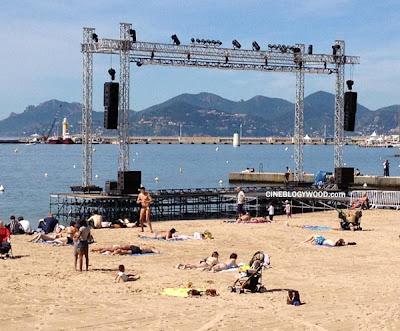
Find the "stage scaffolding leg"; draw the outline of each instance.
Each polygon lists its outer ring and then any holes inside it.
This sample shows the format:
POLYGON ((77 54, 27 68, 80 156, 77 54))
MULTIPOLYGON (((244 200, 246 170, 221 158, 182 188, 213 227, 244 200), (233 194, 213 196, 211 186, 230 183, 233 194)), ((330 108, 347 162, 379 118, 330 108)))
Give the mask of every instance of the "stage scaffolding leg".
MULTIPOLYGON (((294 139, 294 158, 295 162, 294 177, 295 182, 303 182, 303 153, 304 145, 303 147, 304 129, 304 78, 303 63, 301 57, 298 61, 299 69, 296 73, 296 93, 295 116, 294 139)), ((304 54, 305 46, 302 44, 298 44, 297 47, 299 47, 301 51, 301 54, 304 54)))
POLYGON ((344 134, 344 90, 345 70, 344 61, 345 49, 345 45, 344 41, 339 41, 335 41, 335 45, 339 45, 341 47, 337 50, 336 65, 337 70, 336 75, 335 102, 335 121, 334 126, 335 130, 334 141, 334 167, 343 167, 343 156, 344 134))
MULTIPOLYGON (((83 51, 83 87, 82 118, 81 128, 82 138, 82 149, 83 153, 82 168, 82 186, 86 187, 92 184, 92 133, 91 135, 92 127, 92 111, 93 89, 93 53, 87 51, 83 51)), ((83 28, 83 44, 89 44, 93 42, 92 36, 95 30, 92 28, 83 28)))
POLYGON ((131 45, 130 32, 132 25, 127 23, 120 23, 120 38, 122 45, 120 52, 120 79, 119 102, 119 123, 118 127, 119 133, 119 142, 120 146, 118 167, 119 171, 125 171, 129 170, 129 137, 128 133, 129 129, 129 99, 130 77, 130 62, 129 57, 131 45))

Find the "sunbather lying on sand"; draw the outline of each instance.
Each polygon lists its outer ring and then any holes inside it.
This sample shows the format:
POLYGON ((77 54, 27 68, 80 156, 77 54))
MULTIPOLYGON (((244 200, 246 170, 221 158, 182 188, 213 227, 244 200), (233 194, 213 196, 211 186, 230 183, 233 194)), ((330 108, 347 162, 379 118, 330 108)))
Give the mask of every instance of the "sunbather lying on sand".
POLYGON ((174 228, 173 228, 168 231, 160 231, 152 233, 142 233, 138 235, 141 238, 160 239, 169 240, 167 239, 172 239, 173 235, 173 234, 177 232, 174 228))
MULTIPOLYGON (((42 240, 43 241, 53 241, 62 237, 62 230, 60 227, 56 227, 55 231, 50 233, 46 234, 42 232, 35 233, 29 241, 32 242, 36 243, 42 240)), ((67 241, 65 237, 65 242, 67 241)))
POLYGON ((333 240, 331 239, 327 239, 324 237, 320 235, 315 234, 310 237, 301 243, 305 243, 310 242, 315 245, 320 245, 333 247, 337 246, 356 245, 356 243, 354 242, 348 242, 346 243, 343 238, 333 240))
POLYGON ((242 215, 236 219, 236 223, 261 223, 272 222, 266 217, 251 217, 249 213, 245 213, 247 214, 242 215))
POLYGON ((154 248, 156 247, 143 246, 145 245, 138 246, 133 244, 127 244, 125 245, 114 245, 111 247, 102 247, 94 248, 91 250, 92 252, 107 253, 113 255, 124 255, 139 254, 154 253, 158 254, 160 252, 154 248))
POLYGON ((236 253, 232 253, 229 258, 231 258, 226 263, 220 262, 222 263, 218 263, 211 267, 204 268, 204 270, 212 271, 213 272, 217 272, 238 267, 237 262, 237 255, 236 253))
POLYGON ((194 264, 178 264, 176 267, 179 269, 191 269, 210 270, 207 268, 211 268, 214 266, 218 264, 218 259, 219 255, 217 251, 213 252, 211 256, 204 259, 199 262, 200 263, 194 264))

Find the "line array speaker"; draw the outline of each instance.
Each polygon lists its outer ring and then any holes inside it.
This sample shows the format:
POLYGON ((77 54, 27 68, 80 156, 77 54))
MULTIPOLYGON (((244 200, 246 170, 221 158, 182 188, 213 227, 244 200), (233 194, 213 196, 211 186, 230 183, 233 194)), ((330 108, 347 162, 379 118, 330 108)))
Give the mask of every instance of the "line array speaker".
POLYGON ((141 184, 141 171, 118 171, 118 190, 123 194, 137 194, 139 188, 141 184))
POLYGON ((104 85, 104 128, 109 129, 118 129, 118 114, 119 92, 119 83, 113 82, 106 82, 104 85))
POLYGON ((344 130, 347 131, 354 131, 355 127, 355 119, 357 107, 357 92, 347 91, 349 92, 345 92, 344 99, 344 130))

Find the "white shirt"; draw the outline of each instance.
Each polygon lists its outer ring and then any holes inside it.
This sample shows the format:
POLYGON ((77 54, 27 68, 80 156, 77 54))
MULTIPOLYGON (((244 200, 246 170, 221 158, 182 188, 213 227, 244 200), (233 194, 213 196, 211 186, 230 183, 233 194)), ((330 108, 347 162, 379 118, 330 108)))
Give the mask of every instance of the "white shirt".
POLYGON ((271 205, 268 207, 268 211, 269 215, 274 215, 274 207, 275 206, 271 205))
POLYGON ((123 272, 119 271, 117 275, 125 282, 128 281, 129 277, 123 272))
POLYGON ((28 220, 23 220, 19 221, 19 222, 25 233, 31 233, 32 231, 30 223, 28 220))
POLYGON ((243 191, 241 191, 238 193, 237 200, 237 204, 244 204, 245 200, 245 195, 243 191))
POLYGON ((284 209, 285 209, 286 214, 290 214, 291 212, 291 208, 290 204, 286 204, 284 209))

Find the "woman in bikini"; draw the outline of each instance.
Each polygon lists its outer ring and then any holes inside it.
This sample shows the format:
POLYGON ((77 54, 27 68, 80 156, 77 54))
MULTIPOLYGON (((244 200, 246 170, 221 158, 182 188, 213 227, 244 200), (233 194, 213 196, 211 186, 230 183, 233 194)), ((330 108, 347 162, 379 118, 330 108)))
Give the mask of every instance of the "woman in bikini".
POLYGON ((356 245, 356 243, 354 242, 345 242, 345 240, 341 238, 333 240, 331 239, 327 239, 321 235, 316 234, 311 236, 301 243, 305 243, 309 242, 315 245, 327 246, 332 247, 342 246, 351 245, 356 245))
POLYGON ((114 245, 111 247, 101 247, 92 249, 92 252, 107 253, 111 254, 112 255, 121 255, 142 254, 153 253, 157 254, 160 252, 154 247, 145 246, 141 245, 139 246, 132 244, 127 244, 125 245, 114 245))
POLYGON ((154 233, 148 234, 139 234, 138 236, 141 238, 157 239, 161 239, 168 240, 173 238, 173 234, 177 232, 174 228, 173 228, 168 231, 159 231, 154 233))
POLYGON ((218 264, 218 259, 219 255, 218 252, 214 251, 211 256, 204 259, 199 262, 200 263, 194 264, 178 264, 176 267, 179 269, 191 269, 208 270, 208 268, 212 268, 213 266, 218 264))

